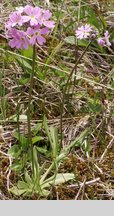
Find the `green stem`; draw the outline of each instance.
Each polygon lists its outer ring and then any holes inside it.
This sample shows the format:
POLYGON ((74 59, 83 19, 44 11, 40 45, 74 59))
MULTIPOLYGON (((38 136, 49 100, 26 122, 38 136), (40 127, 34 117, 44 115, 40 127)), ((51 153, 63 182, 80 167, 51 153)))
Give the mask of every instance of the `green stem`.
POLYGON ((32 71, 30 81, 29 95, 28 108, 28 141, 31 148, 31 153, 32 167, 32 171, 34 177, 34 161, 33 148, 32 139, 31 124, 31 103, 32 95, 33 83, 35 71, 35 63, 36 53, 35 44, 33 47, 33 56, 32 67, 32 71))
POLYGON ((53 161, 52 163, 45 173, 42 177, 41 179, 41 183, 43 183, 43 182, 46 178, 47 176, 53 168, 55 164, 53 161))
POLYGON ((64 103, 66 94, 69 83, 70 80, 72 76, 74 71, 75 71, 75 69, 80 62, 80 60, 81 60, 88 49, 92 41, 92 39, 88 44, 84 51, 82 53, 78 60, 76 61, 75 65, 71 71, 68 77, 65 87, 63 91, 63 96, 61 102, 62 100, 61 106, 60 121, 60 136, 61 134, 60 140, 60 144, 62 148, 62 135, 63 123, 62 119, 63 121, 63 117, 64 103))

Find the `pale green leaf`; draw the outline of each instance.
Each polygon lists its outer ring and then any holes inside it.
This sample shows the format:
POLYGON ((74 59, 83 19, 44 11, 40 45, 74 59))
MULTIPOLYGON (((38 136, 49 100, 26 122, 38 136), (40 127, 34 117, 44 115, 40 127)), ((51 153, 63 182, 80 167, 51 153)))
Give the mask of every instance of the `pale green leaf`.
POLYGON ((57 174, 55 178, 55 175, 54 175, 46 180, 44 182, 42 186, 44 188, 51 187, 49 186, 53 184, 56 185, 54 186, 59 185, 66 182, 70 180, 73 180, 75 177, 76 176, 72 173, 63 173, 65 174, 60 173, 58 174, 57 174))
POLYGON ((9 191, 15 195, 19 196, 25 193, 26 191, 26 189, 19 189, 15 186, 11 188, 10 189, 9 191))

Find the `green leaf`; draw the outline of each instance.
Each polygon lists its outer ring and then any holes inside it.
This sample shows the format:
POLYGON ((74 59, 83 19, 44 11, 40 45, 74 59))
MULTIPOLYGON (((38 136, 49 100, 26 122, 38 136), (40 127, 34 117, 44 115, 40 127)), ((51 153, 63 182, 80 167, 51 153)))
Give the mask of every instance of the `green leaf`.
POLYGON ((32 144, 36 144, 35 143, 40 141, 44 139, 42 136, 35 136, 37 137, 33 137, 32 140, 32 144))
POLYGON ((26 189, 19 189, 15 186, 11 188, 10 189, 9 191, 15 195, 19 196, 25 193, 26 191, 26 189))
POLYGON ((45 154, 47 157, 48 152, 47 149, 40 147, 38 147, 36 146, 37 151, 42 154, 45 154))
POLYGON ((66 182, 74 179, 75 177, 76 176, 72 173, 63 173, 65 174, 60 173, 59 175, 58 173, 54 181, 54 185, 58 185, 66 182))
POLYGON ((20 66, 25 67, 25 68, 30 70, 31 71, 32 71, 32 67, 28 62, 28 60, 26 60, 18 56, 19 57, 16 57, 17 60, 20 65, 20 66))
MULTIPOLYGON (((75 36, 70 36, 68 37, 67 37, 64 39, 66 43, 68 43, 72 45, 76 45, 76 40, 75 36)), ((88 41, 86 40, 78 40, 78 46, 86 47, 88 45, 88 41)))
POLYGON ((10 192, 18 196, 23 195, 25 195, 25 193, 30 192, 28 193, 32 192, 31 187, 30 189, 30 184, 28 184, 24 181, 18 181, 17 186, 12 187, 10 190, 10 192))
POLYGON ((32 58, 33 54, 33 48, 34 47, 30 46, 29 47, 27 50, 23 49, 25 50, 21 50, 21 54, 25 57, 30 58, 32 58))
POLYGON ((37 151, 36 147, 34 147, 33 152, 34 165, 34 169, 35 173, 34 171, 34 176, 35 182, 37 179, 37 181, 39 185, 40 175, 40 167, 38 162, 37 151))
POLYGON ((92 112, 94 113, 98 113, 102 111, 102 109, 101 104, 95 104, 89 103, 89 107, 92 112))
POLYGON ((17 114, 13 115, 6 120, 14 120, 12 121, 17 122, 19 120, 21 122, 27 121, 27 115, 22 115, 24 114, 17 116, 17 114))
POLYGON ((96 16, 96 14, 93 9, 89 7, 88 10, 88 23, 94 26, 99 30, 101 30, 102 26, 101 27, 102 22, 99 22, 98 16, 96 16))
POLYGON ((17 139, 21 144, 22 149, 25 150, 26 150, 26 149, 28 146, 28 140, 24 135, 17 133, 19 132, 14 132, 13 135, 13 137, 17 139))
POLYGON ((18 81, 18 82, 20 85, 24 85, 28 83, 30 79, 28 78, 20 78, 18 81))
POLYGON ((114 82, 112 82, 111 86, 114 88, 114 82))
POLYGON ((52 151, 52 155, 53 159, 56 159, 58 152, 59 147, 58 136, 58 132, 57 128, 51 127, 50 128, 50 132, 52 140, 51 145, 52 151))
POLYGON ((8 151, 8 155, 9 153, 12 157, 17 158, 18 158, 21 153, 20 146, 18 145, 13 145, 8 151))
POLYGON ((44 169, 46 165, 46 161, 45 161, 40 168, 40 174, 41 176, 44 171, 44 169))
POLYGON ((102 23, 104 29, 108 28, 107 27, 107 24, 103 16, 100 15, 100 19, 102 23))
POLYGON ((100 101, 98 100, 93 100, 91 99, 88 104, 90 111, 94 113, 98 113, 102 111, 102 107, 100 101))
POLYGON ((63 173, 65 174, 60 173, 58 174, 57 174, 55 178, 55 175, 54 175, 43 182, 42 187, 42 188, 46 188, 51 186, 53 183, 56 187, 56 185, 59 185, 66 182, 70 180, 73 180, 75 177, 76 176, 72 173, 63 173))
POLYGON ((18 163, 20 162, 16 162, 11 166, 11 170, 16 172, 20 172, 23 168, 24 164, 23 166, 22 162, 18 163))
POLYGON ((76 44, 76 40, 75 36, 69 36, 65 38, 64 41, 69 44, 75 45, 76 44))
POLYGON ((65 159, 68 151, 65 149, 64 150, 64 151, 59 154, 56 159, 56 163, 59 163, 60 161, 65 159))
POLYGON ((48 196, 50 192, 47 190, 43 189, 40 193, 42 193, 40 194, 46 197, 48 196))
POLYGON ((23 142, 24 139, 26 139, 23 135, 19 134, 16 130, 13 134, 13 137, 17 139, 18 141, 21 140, 23 142))
POLYGON ((58 132, 57 128, 51 127, 49 128, 47 124, 47 120, 45 116, 44 119, 44 127, 46 132, 51 145, 52 153, 53 160, 54 159, 56 159, 59 147, 58 136, 58 132))
POLYGON ((20 189, 28 189, 28 184, 24 181, 18 181, 17 187, 20 189))
POLYGON ((111 35, 111 40, 114 40, 114 30, 112 30, 111 35))
POLYGON ((85 129, 75 140, 70 143, 70 144, 66 149, 67 151, 76 146, 78 147, 81 146, 81 145, 86 137, 87 137, 88 133, 88 129, 85 129))
POLYGON ((35 125, 32 129, 33 134, 36 135, 38 132, 42 127, 42 123, 39 123, 35 125))
POLYGON ((43 120, 44 128, 45 130, 47 135, 50 142, 51 144, 52 140, 48 126, 47 121, 47 119, 44 115, 44 122, 43 120))
POLYGON ((28 184, 32 184, 32 180, 29 174, 28 173, 27 171, 25 174, 25 180, 27 183, 28 184))
POLYGON ((88 45, 88 41, 86 40, 78 40, 78 46, 86 47, 88 45))

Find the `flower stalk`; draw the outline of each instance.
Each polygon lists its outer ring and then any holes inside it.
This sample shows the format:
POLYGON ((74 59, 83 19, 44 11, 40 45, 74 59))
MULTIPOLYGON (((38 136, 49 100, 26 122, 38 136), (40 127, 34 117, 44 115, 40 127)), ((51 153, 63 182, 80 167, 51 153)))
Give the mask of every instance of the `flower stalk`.
POLYGON ((28 111, 27 115, 28 121, 28 142, 31 148, 31 152, 32 168, 32 172, 34 176, 34 160, 33 149, 32 138, 31 123, 31 107, 32 93, 33 85, 35 70, 35 65, 36 53, 36 49, 34 44, 33 49, 33 56, 32 67, 32 71, 30 79, 30 85, 29 92, 28 107, 28 111))
POLYGON ((63 91, 63 95, 61 101, 61 106, 60 121, 60 145, 62 148, 62 137, 63 123, 63 116, 64 106, 65 98, 69 83, 74 72, 76 67, 77 67, 80 62, 80 60, 81 60, 88 49, 92 41, 92 38, 91 40, 88 44, 84 51, 83 51, 81 55, 76 62, 75 65, 71 71, 68 77, 65 87, 63 91))

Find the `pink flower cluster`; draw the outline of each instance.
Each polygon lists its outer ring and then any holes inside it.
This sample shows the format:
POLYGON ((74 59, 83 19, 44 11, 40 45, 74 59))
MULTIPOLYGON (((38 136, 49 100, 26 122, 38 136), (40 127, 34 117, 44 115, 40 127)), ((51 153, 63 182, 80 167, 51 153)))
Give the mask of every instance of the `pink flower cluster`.
POLYGON ((46 42, 45 35, 49 34, 50 31, 54 28, 55 24, 55 22, 51 20, 50 19, 52 15, 52 14, 49 10, 45 10, 39 7, 33 7, 29 5, 24 6, 26 7, 19 7, 15 9, 17 10, 13 12, 9 15, 9 19, 7 22, 5 26, 6 28, 6 35, 9 40, 10 38, 9 45, 12 48, 24 49, 28 49, 28 46, 30 45, 34 46, 37 42, 39 45, 43 45, 46 42))
MULTIPOLYGON (((85 26, 78 27, 78 28, 75 33, 77 38, 80 39, 95 38, 99 35, 98 34, 97 30, 93 28, 93 27, 88 24, 83 25, 85 26)), ((109 40, 110 36, 108 31, 107 30, 104 34, 104 37, 99 37, 97 40, 98 44, 103 47, 106 46, 111 46, 111 44, 109 40)))

